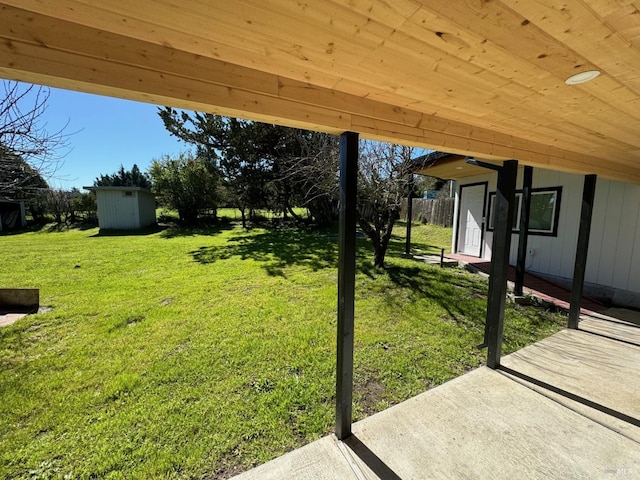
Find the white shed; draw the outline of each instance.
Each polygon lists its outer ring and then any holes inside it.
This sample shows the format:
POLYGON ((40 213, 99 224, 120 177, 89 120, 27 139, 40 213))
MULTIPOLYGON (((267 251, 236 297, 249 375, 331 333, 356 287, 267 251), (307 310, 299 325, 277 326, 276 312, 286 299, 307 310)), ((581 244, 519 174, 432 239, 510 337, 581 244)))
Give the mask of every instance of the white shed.
POLYGON ((82 187, 87 190, 94 191, 97 196, 97 211, 99 226, 102 229, 127 230, 138 230, 152 225, 156 223, 155 208, 155 196, 149 189, 138 187, 103 186, 99 187, 82 187))

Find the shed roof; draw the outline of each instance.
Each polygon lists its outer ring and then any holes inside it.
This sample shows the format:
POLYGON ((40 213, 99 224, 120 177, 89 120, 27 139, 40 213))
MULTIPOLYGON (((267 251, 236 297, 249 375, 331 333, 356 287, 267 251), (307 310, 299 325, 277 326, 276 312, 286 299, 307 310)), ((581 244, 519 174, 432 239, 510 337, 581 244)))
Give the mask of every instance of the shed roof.
POLYGON ((134 186, 83 186, 83 189, 91 191, 138 191, 142 192, 153 193, 150 189, 142 187, 134 186))
POLYGON ((87 0, 0 0, 0 76, 53 86, 336 133, 353 130, 367 137, 495 160, 514 158, 525 164, 640 183, 640 15, 635 2, 594 0, 465 2, 402 0, 329 0, 318 2, 231 0, 211 4, 197 0, 152 0, 95 2, 87 0), (564 82, 572 74, 596 69, 602 74, 587 84, 569 86, 564 82))
POLYGON ((24 200, 20 200, 12 199, 4 197, 0 197, 0 203, 10 204, 14 204, 19 205, 22 203, 24 203, 24 200))

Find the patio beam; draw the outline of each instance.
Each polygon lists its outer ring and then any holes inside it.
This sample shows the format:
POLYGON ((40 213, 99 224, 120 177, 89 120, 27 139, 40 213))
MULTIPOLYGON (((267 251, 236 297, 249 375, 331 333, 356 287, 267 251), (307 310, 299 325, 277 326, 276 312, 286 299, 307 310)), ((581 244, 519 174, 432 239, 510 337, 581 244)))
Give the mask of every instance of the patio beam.
POLYGON ((485 341, 488 348, 487 357, 487 367, 494 369, 500 367, 500 362, 503 333, 505 300, 507 287, 507 277, 508 273, 510 244, 512 228, 513 208, 517 174, 518 160, 509 160, 504 162, 502 167, 498 172, 498 180, 495 201, 495 216, 491 267, 490 272, 485 331, 485 341))
POLYGON ((525 165, 523 175, 522 203, 519 229, 519 239, 516 272, 516 278, 514 292, 515 296, 523 296, 523 291, 527 250, 528 242, 528 233, 530 216, 531 196, 533 167, 525 165))
POLYGON ((358 158, 358 133, 346 132, 340 136, 340 192, 338 290, 337 335, 336 412, 335 435, 341 440, 345 439, 351 435, 352 414, 354 325, 355 266, 356 246, 356 209, 358 158))
POLYGON ((575 261, 572 286, 571 292, 568 328, 577 329, 578 327, 584 284, 592 215, 594 201, 597 175, 586 175, 584 181, 582 203, 575 261))

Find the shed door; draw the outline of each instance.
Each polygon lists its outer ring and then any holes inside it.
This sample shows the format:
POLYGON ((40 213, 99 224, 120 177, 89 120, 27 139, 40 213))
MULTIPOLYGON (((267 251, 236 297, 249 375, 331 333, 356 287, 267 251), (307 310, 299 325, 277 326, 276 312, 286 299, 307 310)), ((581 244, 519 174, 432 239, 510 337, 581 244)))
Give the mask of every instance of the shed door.
POLYGON ((458 252, 463 254, 480 257, 481 253, 483 221, 487 184, 479 184, 481 185, 461 186, 460 215, 460 219, 458 241, 458 252))

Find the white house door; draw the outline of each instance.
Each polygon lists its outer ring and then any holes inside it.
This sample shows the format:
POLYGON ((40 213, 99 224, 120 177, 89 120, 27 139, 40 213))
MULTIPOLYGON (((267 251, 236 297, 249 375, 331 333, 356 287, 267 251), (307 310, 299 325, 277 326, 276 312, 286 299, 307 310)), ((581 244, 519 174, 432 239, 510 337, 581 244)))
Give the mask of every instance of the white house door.
POLYGON ((461 186, 460 193, 461 198, 460 203, 460 218, 458 240, 458 253, 467 255, 480 257, 481 253, 483 221, 487 185, 483 183, 478 185, 461 186))

